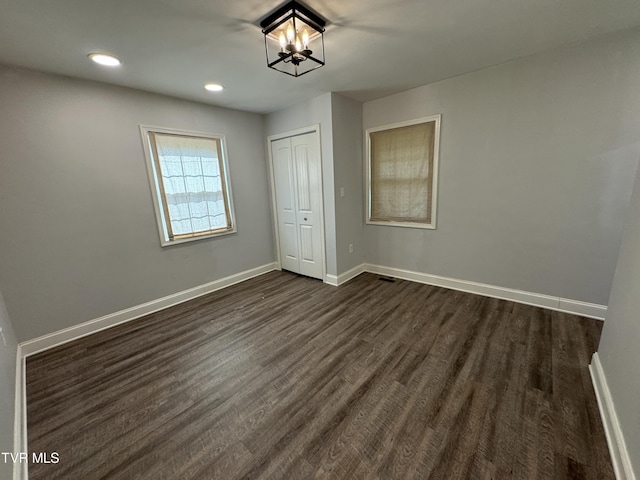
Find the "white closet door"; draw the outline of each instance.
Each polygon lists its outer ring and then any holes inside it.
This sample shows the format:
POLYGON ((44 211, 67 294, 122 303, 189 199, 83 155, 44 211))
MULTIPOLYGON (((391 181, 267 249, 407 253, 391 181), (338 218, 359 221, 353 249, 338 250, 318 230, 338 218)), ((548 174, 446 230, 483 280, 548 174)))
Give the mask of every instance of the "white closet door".
POLYGON ((281 265, 284 269, 319 279, 323 279, 322 209, 322 190, 320 157, 318 149, 317 132, 271 141, 274 175, 281 265))
POLYGON ((297 204, 296 219, 298 228, 299 248, 299 273, 312 277, 322 279, 322 235, 321 222, 323 221, 321 213, 322 190, 320 156, 318 151, 316 133, 311 133, 291 138, 295 175, 295 182, 297 204))
POLYGON ((277 215, 281 268, 299 273, 299 264, 295 196, 295 188, 294 184, 295 174, 293 167, 293 161, 291 149, 291 142, 289 138, 272 141, 272 153, 277 211, 277 215))

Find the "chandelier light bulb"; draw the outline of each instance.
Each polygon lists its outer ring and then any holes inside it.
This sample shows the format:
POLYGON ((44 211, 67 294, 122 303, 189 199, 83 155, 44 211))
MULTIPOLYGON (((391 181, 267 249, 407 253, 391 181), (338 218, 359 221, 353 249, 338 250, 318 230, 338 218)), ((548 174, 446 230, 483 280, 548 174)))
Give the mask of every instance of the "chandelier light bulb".
POLYGON ((307 30, 308 29, 304 29, 302 35, 302 40, 303 46, 305 50, 308 49, 309 41, 309 34, 307 30))
POLYGON ((286 44, 286 40, 284 32, 281 31, 279 35, 279 42, 281 49, 281 51, 284 51, 286 44))
POLYGON ((295 31, 292 24, 289 24, 287 28, 287 32, 286 33, 288 41, 289 44, 293 44, 295 35, 295 31))
POLYGON ((295 50, 296 52, 300 52, 302 50, 301 45, 300 39, 296 36, 295 43, 295 50))

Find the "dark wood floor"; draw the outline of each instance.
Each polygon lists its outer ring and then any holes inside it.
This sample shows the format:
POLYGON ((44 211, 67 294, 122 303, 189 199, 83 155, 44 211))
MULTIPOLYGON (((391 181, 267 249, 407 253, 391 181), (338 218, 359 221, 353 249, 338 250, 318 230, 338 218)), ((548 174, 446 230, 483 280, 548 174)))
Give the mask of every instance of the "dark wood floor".
POLYGON ((387 282, 367 273, 338 288, 288 273, 274 272, 29 358, 27 362, 28 436, 30 452, 59 452, 59 464, 30 464, 30 479, 336 479, 615 479, 587 367, 600 337, 601 322, 509 302, 403 281, 387 282))

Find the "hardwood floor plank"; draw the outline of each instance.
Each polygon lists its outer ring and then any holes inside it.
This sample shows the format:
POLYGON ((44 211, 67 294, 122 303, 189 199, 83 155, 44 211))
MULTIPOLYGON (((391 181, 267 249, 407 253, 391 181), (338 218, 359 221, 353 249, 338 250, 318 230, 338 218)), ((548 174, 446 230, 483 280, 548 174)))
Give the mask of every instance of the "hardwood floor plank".
POLYGON ((30 464, 30 479, 80 479, 367 479, 615 479, 587 366, 600 337, 601 322, 505 301, 399 280, 388 282, 366 273, 337 288, 286 272, 273 272, 27 358, 28 439, 30 452, 59 452, 59 464, 30 464))

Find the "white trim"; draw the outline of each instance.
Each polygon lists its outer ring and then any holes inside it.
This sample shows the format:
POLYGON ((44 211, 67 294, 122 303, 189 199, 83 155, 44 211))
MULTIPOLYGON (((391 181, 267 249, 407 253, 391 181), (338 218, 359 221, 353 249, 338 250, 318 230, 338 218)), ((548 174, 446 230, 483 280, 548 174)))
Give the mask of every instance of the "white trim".
POLYGON ((326 274, 324 278, 324 283, 337 287, 339 286, 338 280, 338 276, 330 274, 326 274))
POLYGON ((429 116, 420 118, 366 129, 364 133, 365 137, 365 185, 366 189, 365 194, 365 224, 384 226, 400 227, 424 229, 436 229, 436 225, 438 190, 438 174, 441 122, 442 114, 436 114, 429 116), (424 123, 435 122, 434 136, 433 163, 431 201, 431 223, 382 221, 371 220, 371 149, 370 134, 376 132, 424 123))
POLYGON ((320 132, 320 124, 314 124, 309 126, 296 129, 280 133, 271 135, 267 137, 267 141, 269 145, 273 141, 286 138, 303 135, 309 133, 320 132))
POLYGON ((562 312, 571 313, 586 317, 604 320, 607 310, 607 306, 605 305, 596 304, 563 298, 559 298, 559 304, 557 310, 562 312))
POLYGON ((602 365, 599 358, 598 351, 592 357, 592 361, 589 368, 602 420, 615 474, 617 480, 636 480, 636 478, 616 412, 615 407, 602 365))
POLYGON ((603 320, 607 309, 606 306, 541 294, 502 287, 470 281, 462 280, 419 272, 369 264, 364 264, 364 270, 369 272, 442 287, 512 301, 519 303, 565 312, 596 319, 603 320))
MULTIPOLYGON (((15 400, 14 407, 14 444, 13 449, 14 453, 27 452, 27 430, 26 415, 27 411, 26 402, 26 361, 20 345, 18 345, 16 356, 15 400)), ((28 465, 20 462, 13 463, 13 480, 28 480, 28 465)))
POLYGON ((361 264, 343 273, 338 276, 338 284, 341 285, 347 282, 356 277, 365 271, 365 264, 361 264))
MULTIPOLYGON (((338 275, 324 274, 324 283, 338 287, 364 272, 394 277, 417 282, 516 302, 602 320, 607 312, 607 306, 546 295, 424 273, 420 272, 364 263, 338 275)), ((23 358, 82 337, 198 297, 280 268, 279 262, 275 262, 242 272, 155 300, 95 319, 18 344, 23 358)))
POLYGON ((325 277, 325 283, 336 287, 342 285, 361 274, 365 272, 365 264, 361 264, 337 276, 328 274, 325 277))
POLYGON ((320 210, 319 215, 320 221, 320 225, 322 261, 322 274, 321 279, 327 283, 333 285, 332 281, 335 275, 327 274, 326 261, 327 256, 326 251, 325 226, 324 203, 324 171, 320 124, 315 124, 309 126, 289 131, 271 135, 267 137, 268 168, 269 172, 271 204, 273 215, 273 228, 275 236, 275 252, 277 269, 281 270, 280 241, 279 234, 278 215, 275 186, 275 178, 272 151, 272 142, 278 140, 284 139, 311 133, 315 133, 319 158, 320 178, 320 210))
POLYGON ((27 341, 20 344, 23 356, 26 357, 114 326, 198 297, 277 269, 276 263, 271 263, 248 270, 155 300, 123 310, 27 341))

